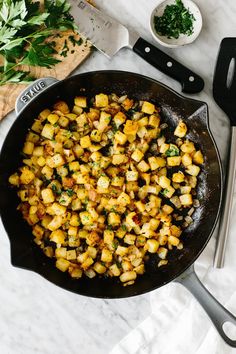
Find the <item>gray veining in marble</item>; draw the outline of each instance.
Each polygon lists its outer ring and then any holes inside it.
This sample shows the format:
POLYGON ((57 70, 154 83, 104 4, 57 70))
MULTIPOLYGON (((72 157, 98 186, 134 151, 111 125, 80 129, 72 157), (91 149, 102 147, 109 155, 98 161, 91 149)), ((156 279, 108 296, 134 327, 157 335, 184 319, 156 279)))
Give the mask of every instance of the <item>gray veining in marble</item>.
MULTIPOLYGON (((114 301, 90 299, 67 292, 53 285, 34 273, 14 268, 10 265, 9 243, 5 232, 0 222, 0 257, 1 261, 0 274, 1 289, 0 294, 0 354, 108 354, 117 342, 150 314, 149 295, 114 301)), ((202 32, 196 42, 188 46, 176 49, 164 49, 171 55, 197 72, 205 81, 205 88, 203 92, 192 97, 205 101, 209 105, 210 125, 222 158, 225 159, 229 129, 227 118, 214 102, 211 91, 215 60, 221 39, 226 36, 236 36, 236 25, 235 20, 236 2, 232 0, 219 1, 211 0, 197 0, 196 2, 202 11, 204 24, 202 32)), ((180 92, 180 87, 178 83, 156 70, 128 49, 123 49, 113 58, 109 60, 96 50, 75 72, 79 73, 94 70, 115 69, 137 72, 149 76, 166 84, 180 92)), ((136 30, 146 39, 154 43, 149 30, 148 23, 151 11, 158 2, 157 0, 96 0, 99 7, 119 20, 125 25, 136 30)), ((0 124, 0 147, 15 117, 14 111, 0 124)))

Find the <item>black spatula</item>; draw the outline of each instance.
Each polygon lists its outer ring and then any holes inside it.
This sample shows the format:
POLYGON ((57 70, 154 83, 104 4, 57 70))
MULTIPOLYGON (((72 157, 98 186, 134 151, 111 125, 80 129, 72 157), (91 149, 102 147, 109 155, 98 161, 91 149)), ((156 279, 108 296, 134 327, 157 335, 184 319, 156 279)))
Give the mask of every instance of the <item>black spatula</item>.
POLYGON ((224 38, 221 43, 215 70, 213 84, 213 95, 216 102, 227 115, 230 121, 231 129, 231 134, 229 144, 228 167, 226 170, 225 182, 223 192, 223 196, 222 213, 220 221, 220 226, 214 262, 214 266, 218 268, 222 268, 224 263, 224 257, 228 232, 233 198, 236 161, 236 38, 224 38))

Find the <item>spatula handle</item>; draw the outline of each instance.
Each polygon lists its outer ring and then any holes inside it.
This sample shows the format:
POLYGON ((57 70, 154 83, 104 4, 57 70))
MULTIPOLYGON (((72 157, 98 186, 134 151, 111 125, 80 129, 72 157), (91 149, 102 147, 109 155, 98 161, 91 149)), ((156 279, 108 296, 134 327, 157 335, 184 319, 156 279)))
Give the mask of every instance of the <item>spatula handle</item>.
POLYGON ((228 172, 225 178, 224 188, 223 193, 224 193, 224 197, 222 205, 222 212, 220 220, 220 225, 214 261, 214 266, 217 268, 222 268, 224 264, 224 258, 229 229, 232 205, 234 189, 234 185, 236 168, 236 127, 232 125, 231 129, 232 129, 230 149, 229 154, 228 169, 225 170, 228 172))
POLYGON ((133 47, 133 51, 143 58, 146 61, 167 75, 181 83, 182 91, 186 93, 197 93, 201 91, 204 87, 204 82, 202 78, 183 65, 178 62, 168 55, 142 38, 139 38, 133 47))

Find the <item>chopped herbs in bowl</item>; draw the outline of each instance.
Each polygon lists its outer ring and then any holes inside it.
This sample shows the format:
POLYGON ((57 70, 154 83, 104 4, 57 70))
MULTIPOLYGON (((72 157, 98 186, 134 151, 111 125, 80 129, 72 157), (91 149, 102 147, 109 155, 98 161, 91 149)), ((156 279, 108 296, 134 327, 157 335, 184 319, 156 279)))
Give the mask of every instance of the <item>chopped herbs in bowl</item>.
POLYGON ((193 1, 189 0, 165 0, 156 7, 153 11, 151 16, 150 25, 152 34, 155 39, 161 44, 168 47, 175 47, 191 43, 197 38, 201 30, 202 26, 202 17, 199 9, 193 1))

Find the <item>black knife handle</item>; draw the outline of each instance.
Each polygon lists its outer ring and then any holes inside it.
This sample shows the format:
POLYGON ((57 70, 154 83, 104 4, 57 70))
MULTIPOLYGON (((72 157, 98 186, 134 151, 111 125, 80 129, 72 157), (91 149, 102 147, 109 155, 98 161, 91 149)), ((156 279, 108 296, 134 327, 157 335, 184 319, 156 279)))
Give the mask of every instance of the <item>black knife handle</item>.
POLYGON ((146 61, 158 69, 172 78, 180 82, 182 86, 182 91, 186 93, 197 93, 201 91, 204 86, 204 82, 202 78, 169 56, 165 53, 142 38, 139 38, 133 47, 133 51, 143 58, 146 61))

